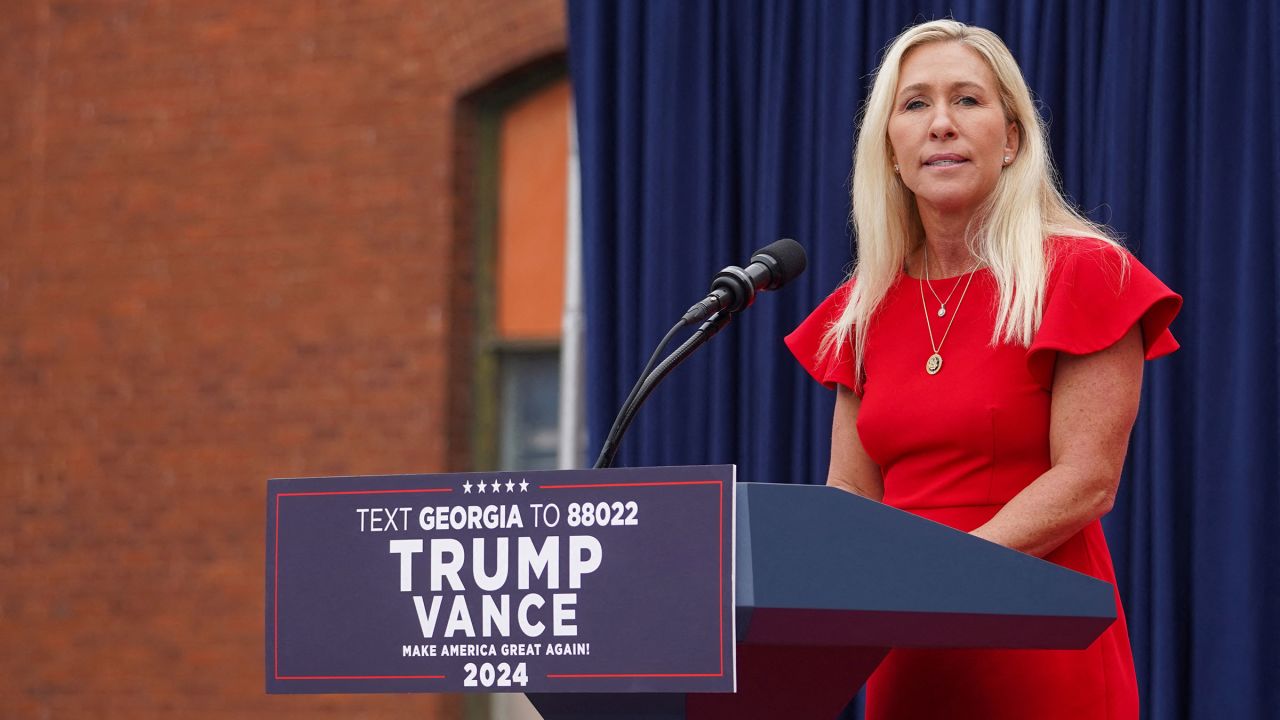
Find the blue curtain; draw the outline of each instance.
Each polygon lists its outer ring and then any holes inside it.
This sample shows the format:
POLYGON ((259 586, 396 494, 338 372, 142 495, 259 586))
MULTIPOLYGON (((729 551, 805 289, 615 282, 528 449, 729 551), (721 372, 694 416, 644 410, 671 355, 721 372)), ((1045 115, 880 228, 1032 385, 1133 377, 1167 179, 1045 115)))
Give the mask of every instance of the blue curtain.
POLYGON ((1120 231, 1139 258, 1187 301, 1173 328, 1184 349, 1149 366, 1120 499, 1106 522, 1129 619, 1146 718, 1280 718, 1280 300, 1276 292, 1280 270, 1280 10, 1272 0, 1133 2, 903 2, 691 0, 632 2, 569 1, 570 55, 580 138, 588 332, 588 422, 595 450, 653 345, 690 304, 705 294, 711 274, 779 237, 792 236, 808 248, 810 270, 790 287, 767 295, 657 389, 622 444, 618 465, 735 463, 745 481, 816 483, 825 479, 833 396, 808 379, 785 351, 780 338, 845 277, 851 258, 848 183, 856 114, 881 49, 907 24, 947 16, 988 27, 1006 39, 1043 106, 1065 189, 1083 209, 1120 231))

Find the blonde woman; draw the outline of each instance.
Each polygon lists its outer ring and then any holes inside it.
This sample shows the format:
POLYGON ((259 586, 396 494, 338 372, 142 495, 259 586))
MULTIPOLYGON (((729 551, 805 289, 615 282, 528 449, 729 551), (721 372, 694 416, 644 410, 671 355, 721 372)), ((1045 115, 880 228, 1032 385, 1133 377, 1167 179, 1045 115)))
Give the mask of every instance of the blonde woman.
MULTIPOLYGON (((837 390, 828 483, 1111 582, 1114 572, 1099 520, 1111 508, 1138 405, 1143 363, 1179 347, 1167 328, 1182 302, 1110 236, 1071 208, 1056 188, 1045 132, 1016 62, 1003 42, 989 31, 945 19, 908 28, 886 51, 864 110, 855 151, 852 200, 858 259, 851 278, 786 339, 791 350, 816 379, 837 390)), ((1086 651, 897 650, 890 654, 868 683, 869 718, 1137 718, 1137 686, 1123 612, 1117 621, 1086 651)))

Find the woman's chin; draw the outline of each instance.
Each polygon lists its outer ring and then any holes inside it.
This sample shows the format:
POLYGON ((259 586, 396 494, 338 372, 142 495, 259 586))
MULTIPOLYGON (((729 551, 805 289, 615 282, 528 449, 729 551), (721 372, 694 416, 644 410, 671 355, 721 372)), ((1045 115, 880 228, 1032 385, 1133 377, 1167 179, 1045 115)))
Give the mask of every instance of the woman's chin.
POLYGON ((930 193, 920 193, 916 194, 917 204, 923 209, 927 208, 934 213, 944 215, 964 215, 971 214, 980 204, 985 196, 975 193, 966 191, 962 192, 956 191, 952 192, 930 193))

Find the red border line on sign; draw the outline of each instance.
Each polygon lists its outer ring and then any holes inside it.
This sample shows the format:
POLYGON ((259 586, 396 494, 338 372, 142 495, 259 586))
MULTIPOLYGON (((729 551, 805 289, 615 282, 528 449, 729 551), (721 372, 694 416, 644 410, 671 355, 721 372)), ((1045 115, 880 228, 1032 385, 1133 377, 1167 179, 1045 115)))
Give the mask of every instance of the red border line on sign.
POLYGON ((724 672, 719 673, 645 673, 623 674, 549 674, 545 676, 550 679, 583 679, 606 678, 683 678, 722 677, 724 672))
POLYGON ((702 480, 698 481, 669 481, 653 482, 619 483, 579 484, 557 485, 540 485, 538 489, 565 489, 598 488, 639 487, 691 485, 724 484, 719 480, 702 480))
POLYGON ((275 523, 273 601, 273 646, 274 664, 273 671, 275 680, 359 680, 368 679, 372 680, 383 679, 445 679, 445 675, 405 676, 280 676, 279 671, 279 560, 280 497, 291 497, 337 495, 376 494, 411 493, 444 493, 453 492, 452 488, 434 488, 420 489, 345 491, 328 491, 285 493, 276 493, 275 516, 275 523))
POLYGON ((446 679, 445 675, 387 675, 383 676, 285 676, 277 677, 278 680, 385 680, 408 679, 446 679))
POLYGON ((387 494, 420 493, 445 493, 452 492, 453 488, 431 488, 425 489, 383 490, 345 491, 327 491, 284 493, 278 493, 276 497, 324 496, 331 495, 387 494))
POLYGON ((538 489, 568 489, 670 486, 687 485, 717 485, 719 493, 718 504, 718 586, 717 606, 718 610, 720 669, 719 673, 611 673, 589 674, 546 674, 547 679, 585 679, 682 677, 689 678, 720 677, 724 676, 724 668, 723 567, 724 550, 723 545, 723 480, 697 480, 695 481, 670 481, 650 482, 548 485, 540 485, 538 489))

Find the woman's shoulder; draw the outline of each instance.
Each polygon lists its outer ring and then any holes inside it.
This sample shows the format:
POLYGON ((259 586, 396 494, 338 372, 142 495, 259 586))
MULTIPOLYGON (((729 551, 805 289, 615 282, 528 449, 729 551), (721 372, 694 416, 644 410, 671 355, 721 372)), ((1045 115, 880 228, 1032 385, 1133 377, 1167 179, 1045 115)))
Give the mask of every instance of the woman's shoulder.
POLYGON ((1153 359, 1179 347, 1167 328, 1181 307, 1181 299, 1120 245, 1090 237, 1061 236, 1049 239, 1050 266, 1042 321, 1028 355, 1029 367, 1042 378, 1050 378, 1052 366, 1050 350, 1078 354, 1088 354, 1109 347, 1136 323, 1141 321, 1147 359, 1153 359))
POLYGON ((1100 255, 1104 258, 1128 258, 1132 255, 1123 245, 1116 241, 1107 241, 1097 237, 1070 235, 1052 235, 1045 239, 1046 254, 1049 260, 1054 261, 1100 255))
POLYGON ((853 278, 842 281, 783 341, 808 373, 831 390, 839 383, 851 388, 856 386, 853 375, 852 346, 848 343, 832 344, 828 336, 844 314, 854 285, 853 278))
POLYGON ((1120 282, 1127 276, 1132 264, 1136 262, 1131 253, 1121 244, 1089 236, 1055 235, 1046 239, 1046 263, 1049 285, 1053 286, 1064 276, 1073 276, 1082 273, 1099 280, 1109 279, 1114 282, 1120 282))

